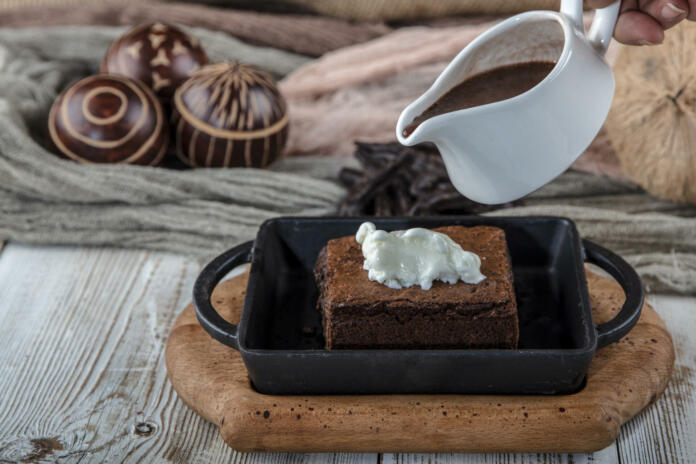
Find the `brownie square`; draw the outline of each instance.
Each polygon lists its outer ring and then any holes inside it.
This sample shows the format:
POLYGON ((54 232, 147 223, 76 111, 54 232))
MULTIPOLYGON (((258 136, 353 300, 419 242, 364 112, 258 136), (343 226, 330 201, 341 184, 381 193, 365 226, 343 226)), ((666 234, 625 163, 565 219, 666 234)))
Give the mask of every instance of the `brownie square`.
POLYGON ((503 229, 485 226, 470 227, 448 226, 433 230, 446 234, 468 251, 476 253, 481 259, 481 271, 487 278, 479 284, 468 284, 460 281, 453 285, 436 280, 430 290, 424 290, 417 286, 399 289, 393 289, 368 279, 368 271, 364 270, 362 250, 353 235, 330 240, 320 253, 315 269, 315 277, 320 293, 317 305, 322 314, 323 328, 327 349, 402 349, 517 348, 519 328, 510 257, 503 229))

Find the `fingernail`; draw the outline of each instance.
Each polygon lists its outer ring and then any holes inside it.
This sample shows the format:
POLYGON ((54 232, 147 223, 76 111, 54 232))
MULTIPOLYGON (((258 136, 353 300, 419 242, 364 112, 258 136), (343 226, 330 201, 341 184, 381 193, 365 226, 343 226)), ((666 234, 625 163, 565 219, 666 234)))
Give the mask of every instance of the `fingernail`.
POLYGON ((681 9, 671 3, 666 3, 663 7, 661 11, 661 15, 665 20, 670 21, 674 20, 686 13, 686 10, 681 9))
POLYGON ((642 45, 656 45, 658 44, 645 40, 641 40, 637 42, 639 43, 637 44, 642 45))

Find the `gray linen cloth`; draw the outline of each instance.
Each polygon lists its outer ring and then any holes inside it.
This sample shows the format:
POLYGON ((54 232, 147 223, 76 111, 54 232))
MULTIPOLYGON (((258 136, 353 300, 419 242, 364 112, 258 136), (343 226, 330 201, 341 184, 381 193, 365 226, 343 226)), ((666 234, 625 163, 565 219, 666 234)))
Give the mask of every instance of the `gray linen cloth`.
MULTIPOLYGON (((259 224, 266 219, 280 215, 320 215, 332 212, 345 191, 335 182, 337 166, 332 160, 318 159, 310 164, 296 159, 278 163, 273 170, 243 169, 199 169, 182 171, 126 165, 83 165, 60 159, 48 152, 37 140, 45 136, 46 114, 58 92, 70 82, 95 71, 106 49, 126 29, 106 27, 53 27, 37 29, 0 30, 0 237, 33 243, 108 244, 149 248, 207 257, 228 246, 253 237, 259 224)), ((236 59, 259 66, 279 77, 309 60, 305 57, 273 49, 249 46, 227 35, 200 29, 192 29, 213 61, 236 59)))
MULTIPOLYGON (((249 169, 199 169, 186 171, 122 165, 82 165, 56 158, 37 141, 45 137, 46 114, 57 93, 73 80, 95 71, 109 43, 123 32, 123 28, 55 27, 38 29, 0 30, 0 238, 32 243, 109 245, 169 251, 206 259, 231 246, 254 237, 260 223, 269 218, 286 215, 321 215, 333 213, 345 192, 336 180, 339 169, 355 161, 325 157, 283 159, 267 170, 249 169)), ((525 206, 498 211, 493 215, 561 215, 575 220, 582 235, 621 253, 641 274, 649 290, 696 295, 696 208, 655 199, 632 184, 624 184, 599 176, 570 171, 525 199, 525 206)), ((307 61, 305 57, 273 49, 250 46, 226 35, 200 29, 192 29, 214 61, 237 59, 260 66, 279 78, 307 61)))

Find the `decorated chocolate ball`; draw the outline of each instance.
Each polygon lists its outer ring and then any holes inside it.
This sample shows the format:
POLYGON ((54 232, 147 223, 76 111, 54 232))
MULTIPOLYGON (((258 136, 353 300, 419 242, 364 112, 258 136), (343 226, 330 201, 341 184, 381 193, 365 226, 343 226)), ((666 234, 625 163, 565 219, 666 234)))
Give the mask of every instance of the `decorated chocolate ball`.
POLYGON ((168 124, 160 103, 152 91, 141 82, 121 76, 111 75, 95 75, 82 79, 60 94, 50 110, 48 122, 49 135, 58 155, 78 162, 89 163, 124 163, 144 165, 158 165, 164 157, 168 143, 168 124))
POLYGON ((173 121, 176 139, 176 152, 185 163, 195 167, 265 167, 276 159, 281 153, 288 135, 288 115, 285 101, 271 77, 255 67, 233 62, 205 66, 178 88, 173 99, 173 121))
POLYGON ((127 32, 110 46, 101 64, 101 73, 117 74, 141 80, 152 89, 163 102, 168 102, 176 89, 183 82, 196 70, 208 63, 208 58, 196 39, 190 36, 172 25, 160 23, 151 23, 137 26, 127 32))

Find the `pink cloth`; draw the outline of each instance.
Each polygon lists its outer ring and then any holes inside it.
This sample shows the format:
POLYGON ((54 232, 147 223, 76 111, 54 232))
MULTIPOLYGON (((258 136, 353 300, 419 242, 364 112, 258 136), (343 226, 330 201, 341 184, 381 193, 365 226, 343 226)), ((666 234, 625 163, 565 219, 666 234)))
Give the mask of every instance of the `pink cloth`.
POLYGON ((329 53, 290 74, 279 84, 289 103, 291 119, 290 138, 288 144, 288 154, 350 155, 353 151, 353 141, 357 139, 378 142, 394 140, 394 127, 400 111, 427 88, 452 58, 475 37, 489 27, 491 22, 479 25, 448 28, 409 27, 401 29, 368 42, 329 53))

